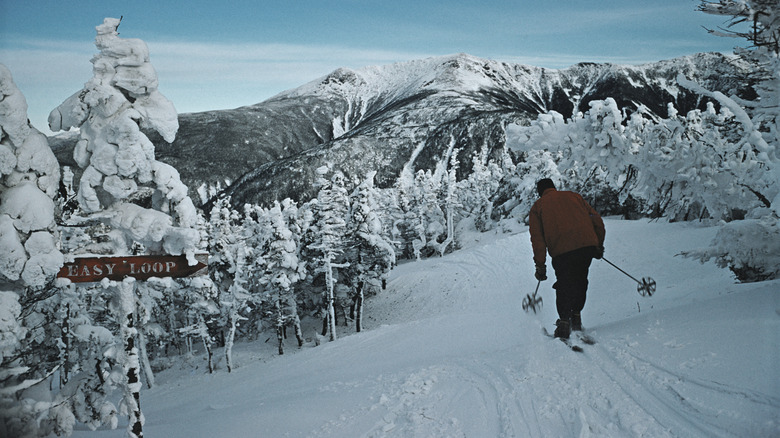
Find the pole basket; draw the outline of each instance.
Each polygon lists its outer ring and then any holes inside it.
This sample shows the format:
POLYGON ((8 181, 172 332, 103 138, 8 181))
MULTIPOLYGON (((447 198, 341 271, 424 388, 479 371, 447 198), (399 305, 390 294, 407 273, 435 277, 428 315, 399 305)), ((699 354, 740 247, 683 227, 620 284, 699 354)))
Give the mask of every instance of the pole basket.
POLYGON ((656 284, 655 280, 650 277, 643 277, 641 282, 637 282, 637 289, 638 293, 642 296, 651 296, 655 293, 656 289, 656 284))
POLYGON ((637 282, 637 289, 638 293, 642 296, 651 296, 655 293, 656 289, 656 284, 655 280, 650 277, 643 277, 641 281, 632 276, 628 273, 607 259, 602 257, 602 260, 606 262, 636 282, 637 282))
POLYGON ((537 313, 537 307, 541 309, 542 303, 542 298, 538 296, 536 292, 533 294, 526 294, 526 296, 523 300, 522 305, 524 311, 527 312, 532 309, 535 314, 537 313))

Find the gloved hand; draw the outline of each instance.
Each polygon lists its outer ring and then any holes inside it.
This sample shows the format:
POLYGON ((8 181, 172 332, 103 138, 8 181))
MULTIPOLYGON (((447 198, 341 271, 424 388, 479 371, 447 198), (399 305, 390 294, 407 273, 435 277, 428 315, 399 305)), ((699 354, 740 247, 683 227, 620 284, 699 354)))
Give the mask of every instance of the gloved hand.
POLYGON ((594 258, 597 259, 602 259, 602 258, 604 254, 604 246, 602 245, 603 246, 598 246, 594 255, 594 258))
POLYGON ((536 265, 535 278, 540 281, 543 281, 547 279, 546 270, 546 265, 536 265))

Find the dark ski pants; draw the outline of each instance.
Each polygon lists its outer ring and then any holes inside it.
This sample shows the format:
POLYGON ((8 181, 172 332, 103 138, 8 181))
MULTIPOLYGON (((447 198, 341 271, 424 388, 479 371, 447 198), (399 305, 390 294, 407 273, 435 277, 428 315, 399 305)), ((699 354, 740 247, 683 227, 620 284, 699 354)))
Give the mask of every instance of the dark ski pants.
POLYGON ((553 286, 556 290, 556 304, 559 318, 566 321, 570 319, 572 315, 581 313, 585 304, 588 285, 588 274, 589 268, 596 252, 596 247, 585 247, 562 254, 552 258, 552 265, 555 271, 556 282, 553 286))

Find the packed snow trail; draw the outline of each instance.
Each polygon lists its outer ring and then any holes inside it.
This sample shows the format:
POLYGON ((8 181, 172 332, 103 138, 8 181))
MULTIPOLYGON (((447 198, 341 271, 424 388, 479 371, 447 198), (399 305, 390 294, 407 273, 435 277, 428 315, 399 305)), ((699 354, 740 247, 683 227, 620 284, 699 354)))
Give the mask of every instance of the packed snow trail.
MULTIPOLYGON (((233 437, 732 437, 780 435, 780 384, 777 379, 780 323, 780 281, 736 285, 728 271, 674 255, 709 243, 716 229, 696 225, 607 219, 606 257, 636 276, 652 275, 659 289, 651 299, 638 296, 634 282, 604 262, 594 261, 583 324, 599 343, 584 346, 584 353, 574 353, 561 343, 541 335, 541 326, 551 329, 556 317, 552 279, 542 283, 543 307, 538 314, 522 312, 521 299, 535 287, 529 237, 524 227, 509 234, 493 233, 468 235, 463 249, 444 257, 402 264, 393 272, 388 289, 367 301, 365 331, 351 335, 346 327, 338 341, 275 356, 273 343, 249 343, 238 346, 234 355, 238 368, 228 375, 221 363, 216 374, 206 374, 202 357, 157 374, 158 387, 141 393, 141 405, 147 420, 143 430, 148 437, 228 436, 233 437)), ((121 423, 118 431, 76 431, 76 437, 124 437, 121 423)))

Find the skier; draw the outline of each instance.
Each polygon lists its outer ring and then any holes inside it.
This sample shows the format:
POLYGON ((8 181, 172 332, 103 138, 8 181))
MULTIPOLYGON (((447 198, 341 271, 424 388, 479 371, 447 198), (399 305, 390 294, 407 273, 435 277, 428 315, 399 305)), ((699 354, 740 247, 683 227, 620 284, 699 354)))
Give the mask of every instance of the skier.
POLYGON ((585 303, 588 284, 588 270, 593 258, 599 259, 603 256, 604 248, 605 229, 603 221, 599 214, 577 193, 569 191, 557 191, 552 180, 545 177, 537 182, 537 191, 540 197, 531 208, 529 217, 530 235, 536 269, 535 276, 538 281, 546 281, 546 255, 549 251, 556 277, 553 287, 556 291, 556 305, 559 318, 556 323, 554 337, 568 339, 572 330, 582 331, 581 312, 585 303))

